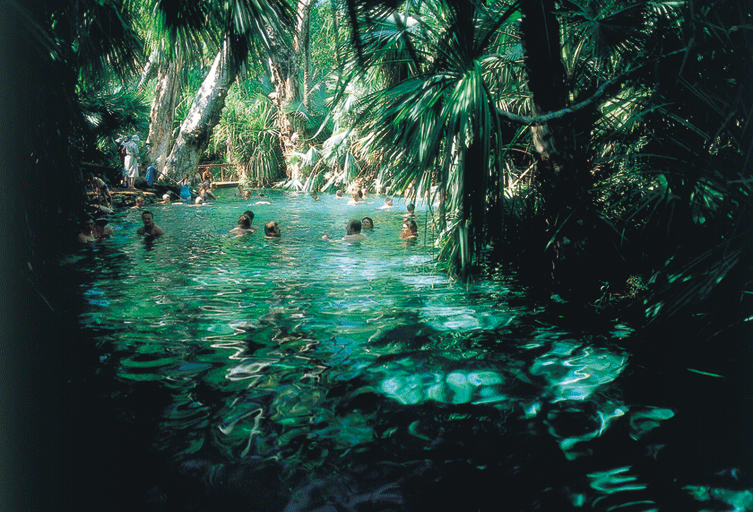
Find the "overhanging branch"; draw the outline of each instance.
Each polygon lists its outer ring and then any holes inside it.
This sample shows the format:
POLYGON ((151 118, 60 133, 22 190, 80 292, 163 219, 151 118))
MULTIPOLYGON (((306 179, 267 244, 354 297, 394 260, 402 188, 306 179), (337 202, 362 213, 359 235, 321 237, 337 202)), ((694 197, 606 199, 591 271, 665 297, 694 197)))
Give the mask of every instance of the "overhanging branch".
MULTIPOLYGON (((523 124, 541 124, 570 115, 589 106, 606 94, 607 90, 621 81, 626 79, 631 75, 649 64, 653 64, 653 62, 643 64, 625 72, 609 80, 600 86, 589 98, 569 107, 537 116, 522 116, 508 112, 499 108, 496 109, 498 115, 511 121, 523 124)), ((661 59, 687 51, 683 49, 666 54, 661 59)))

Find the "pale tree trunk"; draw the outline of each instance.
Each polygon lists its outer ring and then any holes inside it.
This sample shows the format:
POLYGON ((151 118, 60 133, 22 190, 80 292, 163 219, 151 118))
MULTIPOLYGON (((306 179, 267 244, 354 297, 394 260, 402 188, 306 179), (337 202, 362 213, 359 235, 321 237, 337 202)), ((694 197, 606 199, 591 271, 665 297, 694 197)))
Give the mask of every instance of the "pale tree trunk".
MULTIPOLYGON (((299 0, 298 5, 298 21, 292 49, 280 42, 278 34, 271 34, 271 55, 269 61, 271 73, 271 81, 275 89, 271 98, 278 112, 278 119, 280 131, 280 145, 284 156, 297 151, 305 135, 305 123, 298 114, 288 112, 288 106, 293 102, 302 102, 303 96, 301 85, 298 78, 309 36, 310 24, 310 12, 313 4, 312 0, 299 0)), ((285 173, 294 180, 299 179, 297 168, 288 168, 285 173)))
POLYGON ((219 122, 229 87, 235 79, 238 71, 230 56, 229 44, 226 38, 207 76, 204 80, 195 97, 186 118, 183 122, 171 152, 165 163, 162 172, 171 177, 179 179, 186 175, 193 176, 197 168, 201 157, 208 145, 214 128, 219 122))
POLYGON ((175 110, 179 100, 182 88, 181 70, 182 66, 182 57, 165 61, 158 66, 157 81, 154 98, 151 107, 149 131, 148 137, 146 142, 148 159, 150 163, 156 162, 158 169, 163 169, 168 155, 172 147, 173 139, 173 127, 175 110))
POLYGON ((157 66, 156 64, 158 57, 158 53, 155 51, 150 54, 150 55, 148 60, 142 71, 142 73, 137 87, 138 91, 142 89, 144 85, 156 75, 156 70, 157 66))
POLYGON ((312 2, 310 1, 299 3, 299 12, 300 16, 298 34, 298 48, 299 52, 302 56, 304 81, 303 100, 304 105, 308 112, 310 106, 309 99, 311 88, 311 45, 310 22, 310 15, 312 7, 312 2))

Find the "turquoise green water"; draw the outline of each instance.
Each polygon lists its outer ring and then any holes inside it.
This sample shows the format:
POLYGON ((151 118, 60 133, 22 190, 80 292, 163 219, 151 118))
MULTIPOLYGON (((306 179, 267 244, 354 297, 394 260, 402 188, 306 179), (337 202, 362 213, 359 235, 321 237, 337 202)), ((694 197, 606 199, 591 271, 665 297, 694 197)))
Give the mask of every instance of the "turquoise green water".
POLYGON ((119 210, 111 220, 116 236, 73 256, 65 265, 82 276, 80 296, 87 306, 79 324, 99 355, 96 372, 106 377, 101 401, 127 423, 148 424, 151 442, 142 448, 157 457, 159 468, 135 501, 170 510, 419 510, 457 508, 464 510, 516 510, 586 508, 602 510, 708 509, 751 510, 753 499, 739 479, 740 459, 691 455, 696 433, 680 427, 687 404, 655 389, 625 348, 632 331, 617 322, 599 327, 560 322, 554 304, 536 302, 511 276, 459 287, 435 268, 430 216, 423 204, 417 210, 420 238, 412 244, 399 239, 404 203, 381 211, 382 197, 354 206, 328 195, 315 202, 306 194, 271 192, 270 205, 234 199, 228 189, 217 202, 206 206, 154 204, 155 221, 168 235, 149 243, 134 234, 140 225, 140 210, 119 210), (275 219, 283 237, 266 241, 261 232, 240 236, 228 232, 246 209, 254 210, 256 226, 275 219), (349 218, 373 217, 367 240, 354 244, 323 240, 322 235, 341 238, 349 218))

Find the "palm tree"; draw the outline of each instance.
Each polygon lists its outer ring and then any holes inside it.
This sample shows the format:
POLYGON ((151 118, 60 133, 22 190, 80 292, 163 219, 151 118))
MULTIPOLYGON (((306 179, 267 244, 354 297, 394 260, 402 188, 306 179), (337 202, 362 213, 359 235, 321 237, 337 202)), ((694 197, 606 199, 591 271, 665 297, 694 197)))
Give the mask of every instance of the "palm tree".
POLYGON ((213 37, 220 37, 219 48, 212 64, 182 124, 178 135, 162 170, 164 174, 174 177, 192 173, 210 142, 213 129, 219 121, 228 89, 236 78, 243 63, 253 48, 262 48, 268 53, 272 50, 273 38, 269 35, 278 31, 293 19, 284 0, 251 0, 246 2, 228 4, 220 2, 198 3, 188 2, 165 5, 161 2, 155 2, 153 9, 170 39, 185 38, 197 38, 202 41, 211 42, 213 37))
POLYGON ((400 192, 413 184, 414 193, 427 194, 437 185, 433 198, 440 206, 440 221, 445 241, 443 256, 458 275, 468 277, 475 260, 486 250, 488 242, 500 235, 501 211, 502 158, 511 141, 502 140, 496 100, 492 95, 486 75, 486 56, 497 42, 500 26, 513 20, 516 11, 500 2, 489 6, 474 2, 451 1, 422 4, 421 9, 404 16, 388 9, 379 18, 371 11, 371 24, 360 39, 361 49, 360 56, 367 67, 384 69, 394 65, 401 71, 389 73, 386 87, 369 98, 364 111, 368 113, 359 129, 367 149, 383 156, 381 180, 400 192))

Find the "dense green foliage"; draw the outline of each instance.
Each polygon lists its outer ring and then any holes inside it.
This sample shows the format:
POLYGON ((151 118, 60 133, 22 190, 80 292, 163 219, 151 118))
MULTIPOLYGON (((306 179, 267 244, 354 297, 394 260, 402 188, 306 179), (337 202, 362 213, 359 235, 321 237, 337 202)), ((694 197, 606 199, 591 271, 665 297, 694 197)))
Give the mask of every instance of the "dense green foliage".
MULTIPOLYGON (((552 291, 651 328, 667 329, 666 344, 685 343, 691 337, 712 347, 753 315, 751 175, 753 73, 752 6, 748 0, 549 0, 325 1, 312 4, 313 74, 304 99, 281 112, 270 108, 268 90, 248 84, 271 82, 265 56, 272 48, 267 27, 294 34, 293 3, 271 0, 215 1, 42 0, 33 2, 0 2, 1 42, 0 166, 7 177, 0 196, 7 237, 0 265, 12 293, 2 295, 3 375, 9 375, 3 411, 17 423, 3 426, 3 455, 12 454, 8 467, 21 468, 2 482, 2 501, 19 510, 72 509, 75 472, 68 464, 73 446, 56 441, 65 436, 70 400, 60 400, 72 378, 69 345, 79 341, 74 330, 78 312, 67 276, 60 273, 57 258, 70 252, 84 208, 82 161, 113 166, 112 138, 145 128, 151 85, 138 89, 142 69, 154 51, 166 59, 185 56, 184 90, 174 122, 176 133, 222 37, 232 40, 238 79, 209 151, 245 168, 248 178, 266 182, 280 177, 279 166, 296 164, 305 187, 324 189, 356 182, 431 201, 441 233, 438 243, 450 274, 465 279, 512 261, 547 298, 552 291), (275 121, 291 113, 304 129, 295 152, 283 154, 275 121)), ((283 37, 277 54, 297 51, 283 37)))
MULTIPOLYGON (((743 50, 749 47, 750 8, 739 0, 558 2, 553 0, 403 2, 339 1, 313 3, 311 14, 311 75, 299 72, 306 94, 278 111, 270 99, 275 93, 264 51, 298 51, 295 41, 267 41, 260 24, 274 12, 294 12, 276 2, 112 4, 110 8, 82 3, 38 7, 37 24, 24 28, 44 51, 47 69, 59 77, 58 103, 71 110, 57 124, 39 123, 42 133, 63 132, 72 170, 81 159, 112 165, 116 158, 111 139, 134 130, 144 131, 151 85, 137 89, 147 51, 169 60, 179 53, 188 59, 181 79, 186 83, 173 126, 177 130, 223 34, 232 36, 241 71, 227 96, 223 116, 214 133, 204 158, 236 164, 248 180, 268 185, 284 177, 279 170, 288 167, 287 185, 324 190, 353 184, 429 200, 441 234, 436 242, 450 274, 466 279, 500 261, 514 262, 555 292, 597 304, 602 310, 637 299, 646 319, 704 317, 722 297, 733 297, 734 307, 719 308, 733 323, 749 315, 750 264, 746 249, 750 234, 750 137, 748 105, 751 57, 743 50), (281 116, 292 116, 303 130, 295 151, 284 153, 279 126, 281 116), (68 21, 80 16, 81 27, 68 21)), ((283 18, 276 30, 296 30, 294 18, 283 18)), ((71 222, 81 213, 75 207, 66 209, 71 222)))

